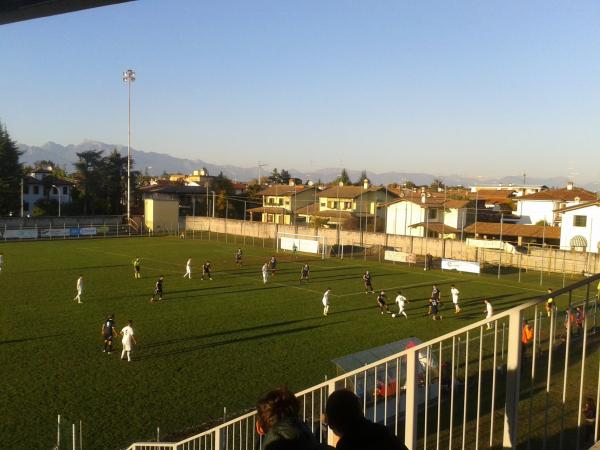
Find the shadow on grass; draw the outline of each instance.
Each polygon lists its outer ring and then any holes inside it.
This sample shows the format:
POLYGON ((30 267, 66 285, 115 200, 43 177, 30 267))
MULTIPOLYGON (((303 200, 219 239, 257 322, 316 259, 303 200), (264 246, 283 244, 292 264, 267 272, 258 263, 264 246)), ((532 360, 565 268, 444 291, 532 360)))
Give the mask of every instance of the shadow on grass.
POLYGON ((49 335, 27 338, 15 339, 0 341, 0 345, 11 344, 28 342, 47 339, 51 338, 58 337, 66 336, 69 333, 62 333, 60 334, 49 335))
POLYGON ((64 272, 64 271, 69 272, 79 272, 96 269, 104 269, 120 267, 130 267, 130 264, 112 264, 110 265, 83 266, 76 267, 58 268, 53 268, 30 270, 25 270, 23 271, 19 270, 19 274, 33 273, 48 272, 55 272, 59 271, 64 272))
POLYGON ((276 327, 285 326, 308 321, 316 319, 313 317, 310 318, 285 321, 242 328, 221 331, 199 335, 185 337, 177 339, 173 339, 152 343, 145 345, 145 348, 152 348, 184 342, 193 341, 206 338, 233 334, 276 327))
POLYGON ((199 344, 163 352, 153 353, 147 355, 143 355, 135 359, 142 360, 165 357, 183 354, 235 344, 243 342, 265 339, 309 331, 328 326, 334 325, 341 322, 332 322, 319 325, 315 325, 299 327, 293 329, 283 330, 259 334, 251 336, 228 339, 217 342, 199 344))

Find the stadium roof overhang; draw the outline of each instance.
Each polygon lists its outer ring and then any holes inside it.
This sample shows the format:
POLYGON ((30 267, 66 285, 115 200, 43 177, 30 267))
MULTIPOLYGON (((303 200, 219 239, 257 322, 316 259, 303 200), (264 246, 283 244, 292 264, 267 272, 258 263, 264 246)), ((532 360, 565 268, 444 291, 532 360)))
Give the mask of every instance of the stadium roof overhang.
POLYGON ((0 25, 44 17, 87 9, 132 1, 133 0, 2 0, 0 3, 0 25))

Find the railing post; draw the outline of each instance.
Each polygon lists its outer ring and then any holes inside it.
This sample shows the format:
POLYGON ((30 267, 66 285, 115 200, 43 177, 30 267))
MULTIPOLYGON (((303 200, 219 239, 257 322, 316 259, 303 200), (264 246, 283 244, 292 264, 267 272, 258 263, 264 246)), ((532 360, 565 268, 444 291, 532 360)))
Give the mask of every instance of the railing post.
POLYGON ((503 443, 503 448, 516 448, 517 444, 518 432, 517 428, 518 422, 519 391, 520 387, 521 357, 521 326, 522 314, 520 310, 512 312, 509 316, 508 337, 508 345, 506 359, 506 389, 504 422, 503 443))
POLYGON ((214 442, 213 450, 221 450, 221 428, 216 428, 214 432, 213 442, 214 442))
POLYGON ((410 450, 415 450, 417 447, 417 432, 418 410, 418 383, 417 376, 418 356, 416 350, 410 350, 407 354, 406 379, 405 408, 405 445, 410 450))
MULTIPOLYGON (((335 447, 338 439, 336 435, 335 435, 330 427, 327 427, 327 444, 330 446, 335 447)), ((327 396, 329 397, 335 390, 335 382, 331 381, 328 383, 327 390, 327 396)))

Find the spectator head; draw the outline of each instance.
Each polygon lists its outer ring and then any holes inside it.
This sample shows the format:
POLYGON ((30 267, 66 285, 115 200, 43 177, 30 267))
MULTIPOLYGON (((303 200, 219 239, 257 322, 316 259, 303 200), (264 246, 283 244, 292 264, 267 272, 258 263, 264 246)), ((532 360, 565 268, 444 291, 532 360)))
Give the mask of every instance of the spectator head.
POLYGON ((256 407, 258 416, 257 429, 261 434, 265 434, 276 424, 284 418, 297 418, 300 410, 300 405, 296 396, 285 387, 282 387, 268 392, 258 400, 256 407))
POLYGON ((342 389, 333 392, 327 400, 325 414, 328 425, 337 436, 342 436, 350 431, 364 419, 360 401, 358 397, 351 391, 346 389, 342 389))

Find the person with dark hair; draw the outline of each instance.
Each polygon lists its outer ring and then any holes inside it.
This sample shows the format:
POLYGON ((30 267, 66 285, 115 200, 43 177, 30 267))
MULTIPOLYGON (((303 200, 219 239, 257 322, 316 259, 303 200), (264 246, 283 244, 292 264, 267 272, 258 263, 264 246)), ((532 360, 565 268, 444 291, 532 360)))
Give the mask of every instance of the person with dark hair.
POLYGON ((296 396, 285 387, 282 387, 268 392, 258 400, 256 407, 257 415, 256 430, 262 437, 261 450, 315 450, 319 448, 316 440, 308 427, 299 419, 300 404, 296 396))
POLYGON ((112 353, 113 345, 113 338, 118 334, 115 323, 114 318, 114 314, 110 314, 105 321, 102 326, 102 334, 104 341, 104 352, 110 355, 112 353))
POLYGON ((363 414, 359 398, 351 390, 343 389, 332 392, 327 400, 325 412, 325 419, 329 427, 339 439, 336 446, 337 450, 403 450, 407 449, 405 445, 383 425, 374 423, 366 419, 363 414))

